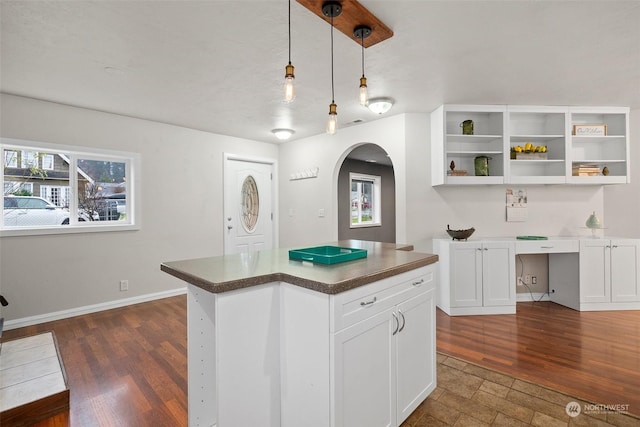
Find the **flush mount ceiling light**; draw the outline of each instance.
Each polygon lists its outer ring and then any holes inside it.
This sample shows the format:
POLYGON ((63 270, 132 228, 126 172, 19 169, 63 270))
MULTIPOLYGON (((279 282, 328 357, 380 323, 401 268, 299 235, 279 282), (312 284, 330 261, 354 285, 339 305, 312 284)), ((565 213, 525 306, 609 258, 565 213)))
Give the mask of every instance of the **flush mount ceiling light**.
POLYGON ((334 89, 334 65, 333 40, 334 18, 340 15, 342 11, 342 8, 340 3, 336 1, 328 1, 323 4, 322 11, 325 16, 330 18, 331 30, 331 84, 332 100, 329 107, 329 118, 327 123, 326 132, 332 135, 336 133, 337 129, 337 105, 335 104, 334 89))
POLYGON ((290 129, 280 128, 278 129, 273 129, 271 132, 275 135, 277 139, 282 140, 287 140, 296 132, 290 129))
POLYGON ((389 111, 391 107, 392 107, 394 103, 393 99, 385 97, 381 97, 379 98, 373 98, 368 101, 367 106, 371 111, 377 114, 381 115, 389 111))
POLYGON ((294 81, 295 83, 294 67, 291 62, 291 0, 289 0, 288 19, 288 46, 289 58, 288 65, 286 65, 285 70, 284 97, 284 101, 288 103, 292 102, 295 98, 295 90, 294 81))
POLYGON ((366 106, 368 102, 368 98, 367 81, 365 75, 364 68, 364 40, 371 35, 371 28, 362 24, 354 29, 354 37, 355 37, 361 40, 361 47, 362 69, 362 77, 360 78, 359 101, 360 105, 366 106))

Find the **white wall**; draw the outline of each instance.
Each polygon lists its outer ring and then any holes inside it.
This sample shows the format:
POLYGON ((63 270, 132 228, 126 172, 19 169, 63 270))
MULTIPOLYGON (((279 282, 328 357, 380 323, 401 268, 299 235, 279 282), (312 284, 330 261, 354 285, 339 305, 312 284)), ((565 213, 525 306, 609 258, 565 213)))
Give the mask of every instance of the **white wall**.
MULTIPOLYGON (((542 185, 515 186, 497 185, 431 187, 430 181, 429 114, 412 113, 393 116, 358 126, 340 129, 335 136, 322 135, 281 145, 280 154, 281 181, 280 186, 281 246, 296 246, 330 241, 336 237, 334 171, 351 147, 363 142, 377 143, 390 154, 395 168, 398 198, 397 205, 397 242, 418 244, 420 250, 431 250, 430 239, 437 237, 447 237, 445 230, 448 223, 453 228, 476 227, 475 237, 527 235, 588 235, 589 231, 583 228, 587 217, 593 211, 598 211, 604 220, 604 186, 542 185), (525 222, 505 222, 505 190, 510 187, 527 189, 529 202, 529 220, 525 222), (315 166, 320 166, 319 178, 300 181, 288 181, 290 172, 315 166), (327 217, 318 219, 317 212, 320 207, 326 209, 327 217)), ((619 212, 607 212, 607 215, 619 215, 619 212)))
POLYGON ((1 237, 0 242, 0 291, 11 303, 1 311, 7 321, 184 287, 184 283, 160 271, 160 262, 188 258, 221 255, 223 251, 222 170, 224 152, 277 159, 279 146, 187 129, 174 126, 8 95, 1 95, 1 136, 50 143, 135 152, 140 153, 142 166, 142 206, 141 231, 17 237, 1 237), (129 292, 119 292, 120 279, 129 279, 129 292))
POLYGON ((630 112, 630 129, 631 141, 630 146, 631 168, 631 184, 627 185, 616 185, 604 187, 604 224, 607 229, 607 234, 614 236, 640 238, 640 110, 637 109, 630 112))
POLYGON ((339 169, 344 159, 353 148, 364 143, 374 143, 383 148, 388 154, 393 163, 396 176, 396 234, 400 243, 406 241, 405 213, 406 209, 405 176, 404 115, 398 115, 360 125, 339 129, 335 135, 324 134, 280 145, 280 247, 290 247, 334 241, 337 239, 337 190, 336 186, 339 169), (316 167, 319 168, 318 178, 290 181, 289 176, 297 171, 302 171, 316 167), (325 217, 318 217, 319 209, 325 209, 325 217))

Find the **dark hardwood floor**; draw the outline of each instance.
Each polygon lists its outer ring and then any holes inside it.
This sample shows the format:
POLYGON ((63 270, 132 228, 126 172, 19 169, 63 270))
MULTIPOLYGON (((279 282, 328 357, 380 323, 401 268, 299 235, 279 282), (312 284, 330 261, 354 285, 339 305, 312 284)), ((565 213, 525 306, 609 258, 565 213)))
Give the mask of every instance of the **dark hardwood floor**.
POLYGON ((130 306, 7 331, 3 335, 2 341, 51 330, 55 332, 68 379, 70 391, 70 425, 74 427, 113 426, 187 426, 186 297, 178 296, 130 306))
POLYGON ((523 379, 537 383, 595 403, 629 405, 629 412, 640 416, 640 311, 579 312, 550 302, 517 303, 517 315, 466 316, 450 317, 438 309, 437 318, 437 347, 440 352, 523 379))
MULTIPOLYGON (((67 373, 71 392, 70 426, 187 426, 186 296, 178 296, 155 301, 13 330, 5 331, 2 341, 51 330, 55 332, 67 373)), ((439 311, 437 315, 437 345, 440 352, 599 403, 629 404, 631 413, 640 414, 640 312, 578 312, 550 303, 519 303, 517 315, 450 317, 439 311)))

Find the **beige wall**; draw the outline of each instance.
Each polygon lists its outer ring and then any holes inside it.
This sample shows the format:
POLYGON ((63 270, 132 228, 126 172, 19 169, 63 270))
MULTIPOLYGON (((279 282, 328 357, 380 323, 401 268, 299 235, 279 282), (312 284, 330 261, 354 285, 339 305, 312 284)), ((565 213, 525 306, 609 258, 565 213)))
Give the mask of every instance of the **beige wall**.
POLYGON ((164 261, 219 255, 223 253, 222 172, 223 152, 278 159, 278 145, 257 142, 203 132, 142 120, 7 95, 1 95, 1 136, 57 144, 135 152, 141 155, 141 230, 133 231, 0 238, 0 291, 11 303, 1 311, 7 321, 181 288, 184 283, 160 271, 160 263, 164 261), (120 279, 129 279, 129 292, 119 292, 120 279))

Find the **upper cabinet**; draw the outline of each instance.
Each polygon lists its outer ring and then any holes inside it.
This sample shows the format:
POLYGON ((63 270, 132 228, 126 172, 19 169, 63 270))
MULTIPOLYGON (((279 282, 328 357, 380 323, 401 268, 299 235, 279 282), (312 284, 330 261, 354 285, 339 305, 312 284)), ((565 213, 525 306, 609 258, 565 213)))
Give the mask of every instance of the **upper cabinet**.
POLYGON ((627 183, 629 174, 628 107, 505 106, 501 105, 444 105, 433 111, 431 118, 432 185, 455 184, 590 184, 627 183))
POLYGON ((570 107, 571 124, 569 134, 570 142, 569 161, 567 167, 568 183, 600 183, 604 184, 617 183, 629 183, 629 126, 628 122, 629 108, 613 107, 603 108, 581 107, 570 107))
POLYGON ((540 183, 549 184, 566 182, 566 166, 568 107, 542 107, 508 106, 507 110, 508 148, 510 153, 507 165, 507 178, 504 182, 520 184, 540 183))
POLYGON ((440 107, 431 114, 432 180, 432 185, 451 184, 499 184, 504 183, 504 154, 505 116, 506 110, 504 106, 468 106, 446 105, 440 107))

